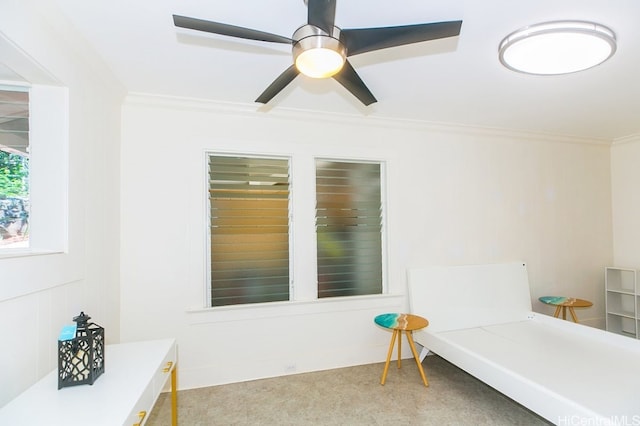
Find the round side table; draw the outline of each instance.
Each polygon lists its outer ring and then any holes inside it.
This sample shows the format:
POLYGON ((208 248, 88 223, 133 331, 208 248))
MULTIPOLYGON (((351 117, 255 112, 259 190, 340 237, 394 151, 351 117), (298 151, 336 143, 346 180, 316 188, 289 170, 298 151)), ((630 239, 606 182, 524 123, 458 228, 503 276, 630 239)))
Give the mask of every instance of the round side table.
POLYGON ((561 296, 543 296, 538 298, 541 302, 546 304, 556 306, 556 309, 553 316, 558 318, 561 310, 562 310, 563 317, 566 321, 566 311, 568 307, 574 323, 579 323, 573 307, 589 307, 593 305, 593 303, 589 301, 581 299, 565 297, 561 296))
POLYGON ((401 369, 401 348, 402 332, 404 331, 418 367, 422 379, 425 386, 429 385, 423 369, 413 341, 412 332, 429 326, 428 320, 419 316, 411 314, 389 313, 379 315, 374 318, 374 322, 378 325, 387 329, 393 330, 392 336, 384 369, 381 381, 381 385, 385 384, 394 345, 396 338, 398 342, 398 357, 397 366, 401 369))

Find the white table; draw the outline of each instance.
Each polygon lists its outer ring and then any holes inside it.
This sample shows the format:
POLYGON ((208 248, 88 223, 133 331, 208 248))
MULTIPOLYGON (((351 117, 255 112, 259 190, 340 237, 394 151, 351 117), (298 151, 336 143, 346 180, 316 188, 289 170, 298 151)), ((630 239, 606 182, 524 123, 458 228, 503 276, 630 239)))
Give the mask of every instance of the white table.
POLYGON ((143 425, 149 413, 169 378, 171 378, 172 406, 172 425, 177 426, 176 370, 176 342, 172 339, 147 341, 105 346, 105 372, 91 385, 81 385, 57 389, 57 370, 53 371, 6 405, 0 409, 0 425, 58 426, 92 425, 96 426, 135 425, 143 425))

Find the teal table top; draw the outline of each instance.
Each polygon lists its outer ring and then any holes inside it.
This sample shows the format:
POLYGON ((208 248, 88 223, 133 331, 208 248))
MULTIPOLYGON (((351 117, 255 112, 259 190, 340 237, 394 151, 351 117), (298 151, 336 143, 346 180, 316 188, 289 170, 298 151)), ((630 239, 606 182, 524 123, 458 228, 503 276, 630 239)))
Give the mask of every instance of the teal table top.
POLYGON ((428 322, 426 319, 416 315, 411 314, 391 313, 387 313, 376 316, 373 321, 380 326, 390 329, 409 330, 416 330, 428 326, 428 322))
POLYGON ((562 296, 543 296, 538 299, 543 303, 553 305, 561 305, 567 302, 570 298, 562 296))
POLYGON ((581 307, 589 307, 593 305, 593 303, 587 300, 569 297, 559 296, 543 296, 538 299, 543 303, 556 306, 581 307))

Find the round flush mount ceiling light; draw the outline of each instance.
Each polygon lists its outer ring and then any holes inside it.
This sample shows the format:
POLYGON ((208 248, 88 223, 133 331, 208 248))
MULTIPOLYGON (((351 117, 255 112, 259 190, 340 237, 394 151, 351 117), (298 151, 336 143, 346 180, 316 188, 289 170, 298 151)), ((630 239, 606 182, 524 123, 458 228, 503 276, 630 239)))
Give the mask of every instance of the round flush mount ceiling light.
POLYGON ((512 70, 529 74, 548 75, 566 74, 584 70, 599 65, 611 57, 616 52, 616 41, 615 34, 609 28, 595 23, 580 21, 555 21, 528 26, 512 33, 503 39, 499 46, 499 59, 504 66, 512 70))

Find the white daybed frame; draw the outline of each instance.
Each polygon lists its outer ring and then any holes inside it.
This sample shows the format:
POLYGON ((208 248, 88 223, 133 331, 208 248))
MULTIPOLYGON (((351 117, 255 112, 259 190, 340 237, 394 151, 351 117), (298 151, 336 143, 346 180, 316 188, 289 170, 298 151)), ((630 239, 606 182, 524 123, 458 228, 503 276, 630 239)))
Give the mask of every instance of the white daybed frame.
POLYGON ((526 265, 520 262, 507 264, 442 267, 431 267, 409 270, 408 279, 411 312, 427 318, 430 324, 427 328, 413 333, 415 342, 449 361, 546 419, 556 424, 640 424, 640 341, 571 322, 532 312, 526 265))

